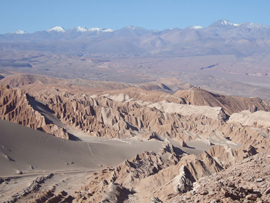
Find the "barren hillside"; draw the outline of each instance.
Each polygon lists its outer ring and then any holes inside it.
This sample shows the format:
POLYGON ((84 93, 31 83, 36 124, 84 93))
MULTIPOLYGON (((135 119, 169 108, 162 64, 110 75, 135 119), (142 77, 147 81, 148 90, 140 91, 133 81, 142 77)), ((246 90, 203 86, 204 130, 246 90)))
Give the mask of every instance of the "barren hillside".
POLYGON ((257 97, 249 98, 230 96, 215 94, 212 93, 197 87, 194 87, 188 90, 180 90, 175 93, 174 96, 177 96, 183 99, 188 104, 196 105, 201 106, 222 107, 226 114, 230 115, 244 110, 248 110, 252 112, 258 111, 260 110, 265 111, 269 111, 270 107, 269 102, 267 102, 257 97))
MULTIPOLYGON (((216 94, 194 87, 188 90, 180 90, 172 95, 169 89, 176 86, 164 79, 157 83, 148 83, 131 86, 123 83, 75 81, 41 76, 19 74, 21 75, 11 75, 0 81, 14 86, 2 85, 0 89, 0 111, 1 120, 2 132, 0 141, 3 167, 0 171, 1 181, 0 180, 1 201, 29 202, 146 202, 193 201, 197 198, 201 198, 203 202, 212 197, 220 201, 241 200, 260 199, 264 202, 268 197, 268 180, 265 172, 253 174, 249 171, 241 173, 238 177, 250 182, 252 180, 256 186, 252 190, 244 187, 237 178, 227 181, 229 174, 242 170, 244 166, 259 168, 261 166, 253 165, 249 161, 253 155, 260 154, 253 159, 267 163, 267 158, 260 157, 269 149, 270 143, 269 103, 258 98, 235 97, 216 94), (7 122, 8 120, 34 129, 30 129, 7 122), (55 135, 56 137, 33 130, 36 129, 55 135), (207 176, 216 181, 205 182, 207 176), (222 173, 227 174, 224 179, 222 173), (223 193, 217 193, 220 189, 223 193)), ((185 84, 178 80, 179 87, 185 84)))

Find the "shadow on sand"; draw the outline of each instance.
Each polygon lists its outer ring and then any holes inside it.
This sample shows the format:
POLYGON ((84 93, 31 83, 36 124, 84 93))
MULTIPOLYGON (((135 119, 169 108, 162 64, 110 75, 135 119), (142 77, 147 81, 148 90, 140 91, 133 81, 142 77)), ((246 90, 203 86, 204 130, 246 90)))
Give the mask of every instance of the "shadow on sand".
MULTIPOLYGON (((46 105, 27 94, 26 93, 27 99, 32 108, 37 111, 43 116, 44 116, 46 124, 53 124, 65 129, 66 131, 65 125, 55 116, 55 112, 52 110, 46 105)), ((68 132, 69 138, 69 140, 74 141, 81 141, 81 139, 74 135, 68 132)))

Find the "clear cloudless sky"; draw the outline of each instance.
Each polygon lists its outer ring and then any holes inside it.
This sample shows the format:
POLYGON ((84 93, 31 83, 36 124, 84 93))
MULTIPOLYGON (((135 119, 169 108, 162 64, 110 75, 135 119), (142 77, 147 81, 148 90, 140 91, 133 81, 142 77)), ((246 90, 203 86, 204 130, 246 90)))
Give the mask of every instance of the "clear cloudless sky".
POLYGON ((225 19, 235 23, 252 22, 270 25, 270 0, 0 0, 0 33, 5 33, 18 30, 23 30, 29 33, 42 30, 46 30, 55 26, 61 26, 67 29, 79 26, 84 26, 88 28, 92 28, 96 27, 105 28, 120 29, 125 26, 131 25, 156 30, 163 30, 169 28, 184 28, 188 26, 199 25, 205 27, 218 20, 225 19))

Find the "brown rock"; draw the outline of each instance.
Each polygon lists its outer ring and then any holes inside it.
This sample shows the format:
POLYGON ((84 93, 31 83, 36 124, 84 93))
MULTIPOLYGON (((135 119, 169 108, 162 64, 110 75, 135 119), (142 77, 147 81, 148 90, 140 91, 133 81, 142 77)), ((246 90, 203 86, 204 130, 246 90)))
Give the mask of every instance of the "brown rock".
POLYGON ((264 178, 259 178, 254 181, 259 182, 265 181, 264 180, 264 178))
POLYGON ((35 99, 25 92, 19 89, 13 89, 8 86, 2 85, 0 88, 0 119, 6 120, 26 126, 31 128, 40 130, 61 138, 65 139, 69 139, 68 133, 64 129, 53 124, 47 125, 45 117, 43 116, 30 105, 36 105, 35 99))
POLYGON ((201 193, 199 194, 203 195, 207 195, 208 193, 209 192, 205 189, 199 192, 201 193))
POLYGON ((176 187, 176 191, 181 192, 179 193, 184 193, 188 191, 192 190, 193 186, 193 182, 195 182, 195 180, 191 173, 190 172, 187 168, 186 166, 182 166, 179 172, 179 175, 175 178, 175 182, 177 183, 176 187))
POLYGON ((245 110, 250 110, 254 113, 254 110, 261 110, 265 111, 269 110, 269 106, 264 104, 261 99, 257 98, 249 98, 235 97, 222 95, 214 94, 200 88, 196 87, 192 87, 191 89, 187 90, 180 90, 173 95, 183 98, 186 102, 187 103, 194 105, 206 105, 214 107, 222 107, 227 115, 245 110), (250 106, 254 106, 254 107, 250 109, 250 106))
POLYGON ((250 194, 246 196, 246 199, 254 201, 258 198, 257 197, 255 194, 250 194))
POLYGON ((269 194, 270 192, 270 187, 266 189, 264 193, 267 194, 269 194))
POLYGON ((151 197, 151 199, 149 203, 163 203, 163 201, 162 201, 157 197, 151 197))

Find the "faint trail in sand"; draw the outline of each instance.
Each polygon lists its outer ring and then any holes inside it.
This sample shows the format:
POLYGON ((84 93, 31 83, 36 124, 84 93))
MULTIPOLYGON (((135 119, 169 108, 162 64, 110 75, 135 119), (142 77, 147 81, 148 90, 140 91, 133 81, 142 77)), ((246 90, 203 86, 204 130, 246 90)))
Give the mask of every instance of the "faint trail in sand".
POLYGON ((100 165, 105 165, 99 161, 94 155, 91 149, 90 144, 91 143, 86 143, 88 146, 89 151, 94 160, 100 165))

